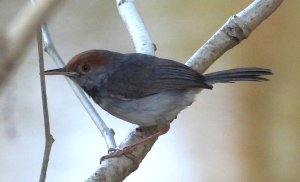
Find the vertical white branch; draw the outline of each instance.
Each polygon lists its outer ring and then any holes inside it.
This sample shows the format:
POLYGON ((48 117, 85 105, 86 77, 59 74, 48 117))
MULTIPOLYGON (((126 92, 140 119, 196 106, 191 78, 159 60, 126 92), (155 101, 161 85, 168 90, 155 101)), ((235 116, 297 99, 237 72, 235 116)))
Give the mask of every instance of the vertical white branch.
POLYGON ((153 55, 155 54, 156 48, 155 44, 152 42, 149 34, 145 27, 145 26, 133 2, 133 0, 116 0, 116 2, 119 13, 125 24, 133 41, 134 45, 136 49, 136 52, 141 53, 153 55))

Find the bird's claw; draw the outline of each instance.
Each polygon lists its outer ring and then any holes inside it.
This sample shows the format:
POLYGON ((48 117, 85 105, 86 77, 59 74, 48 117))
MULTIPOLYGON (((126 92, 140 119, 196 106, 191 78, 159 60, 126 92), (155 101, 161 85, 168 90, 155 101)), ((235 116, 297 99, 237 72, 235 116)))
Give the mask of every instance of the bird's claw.
MULTIPOLYGON (((121 149, 109 149, 109 153, 106 155, 100 158, 100 164, 106 159, 112 158, 115 157, 121 157, 123 154, 134 162, 138 164, 139 164, 139 161, 137 157, 132 154, 132 152, 133 148, 146 142, 149 140, 156 138, 163 134, 164 134, 169 130, 170 126, 169 124, 163 124, 165 125, 161 125, 160 128, 155 127, 158 131, 155 133, 133 144, 125 147, 121 149)), ((139 127, 139 129, 145 129, 145 127, 139 127)), ((148 129, 150 128, 149 126, 148 129)), ((145 130, 144 132, 146 132, 145 130)))
POLYGON ((116 157, 122 157, 120 156, 124 155, 133 161, 137 163, 138 163, 137 157, 132 154, 132 148, 130 147, 125 147, 122 149, 117 149, 111 148, 107 151, 110 152, 106 155, 101 157, 100 160, 100 165, 104 160, 116 157))

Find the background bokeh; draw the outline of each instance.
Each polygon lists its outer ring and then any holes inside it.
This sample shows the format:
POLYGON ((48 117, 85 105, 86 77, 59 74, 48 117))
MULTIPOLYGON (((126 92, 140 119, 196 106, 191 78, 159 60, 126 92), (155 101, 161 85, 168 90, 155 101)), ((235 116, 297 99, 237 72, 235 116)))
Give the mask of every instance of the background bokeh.
MULTIPOLYGON (((271 68, 274 73, 270 82, 259 83, 220 84, 215 86, 213 91, 203 91, 192 106, 181 113, 172 125, 171 130, 159 140, 137 170, 124 181, 197 181, 201 182, 212 181, 239 182, 243 181, 270 182, 299 181, 300 177, 300 73, 299 69, 300 27, 300 1, 290 0, 283 3, 278 10, 254 31, 246 41, 224 54, 207 72, 235 67, 255 66, 271 68)), ((36 42, 34 41, 22 59, 22 63, 5 88, 0 91, 0 181, 20 182, 38 181, 44 145, 43 123, 36 42)), ((106 146, 97 129, 67 84, 63 77, 47 77, 47 89, 52 133, 55 139, 50 159, 47 181, 51 182, 64 181, 85 181, 99 166, 99 157, 106 153, 106 146)), ((184 63, 230 16, 240 11, 249 4, 250 0, 223 1, 159 0, 145 1, 135 0, 137 6, 152 37, 158 48, 157 56, 176 60, 184 63)), ((107 49, 122 52, 134 52, 134 46, 118 14, 114 0, 92 0, 86 1, 74 0, 65 2, 48 21, 54 41, 64 60, 68 60, 75 54, 88 49, 107 49)), ((15 0, 0 0, 0 29, 4 28, 27 1, 15 0)), ((117 142, 121 141, 134 126, 113 117, 97 107, 100 114, 108 124, 115 130, 117 142)), ((46 69, 56 68, 51 59, 46 55, 46 69)))

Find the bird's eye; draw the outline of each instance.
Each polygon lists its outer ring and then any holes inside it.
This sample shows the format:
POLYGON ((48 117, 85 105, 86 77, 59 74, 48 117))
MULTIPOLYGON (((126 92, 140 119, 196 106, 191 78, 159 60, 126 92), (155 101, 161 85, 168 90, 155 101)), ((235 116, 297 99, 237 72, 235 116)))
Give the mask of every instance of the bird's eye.
POLYGON ((85 73, 89 72, 91 70, 91 66, 89 64, 85 64, 81 66, 81 71, 85 73))

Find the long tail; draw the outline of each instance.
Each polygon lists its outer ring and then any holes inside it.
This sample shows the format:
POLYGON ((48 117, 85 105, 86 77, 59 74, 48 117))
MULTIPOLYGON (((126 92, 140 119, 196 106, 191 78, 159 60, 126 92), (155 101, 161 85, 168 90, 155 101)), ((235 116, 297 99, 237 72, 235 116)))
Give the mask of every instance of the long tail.
POLYGON ((261 77, 267 75, 272 75, 272 71, 270 69, 260 68, 250 67, 248 68, 240 68, 232 69, 221 71, 210 73, 204 75, 205 81, 206 83, 210 85, 216 83, 233 83, 237 81, 267 81, 268 79, 261 77))

